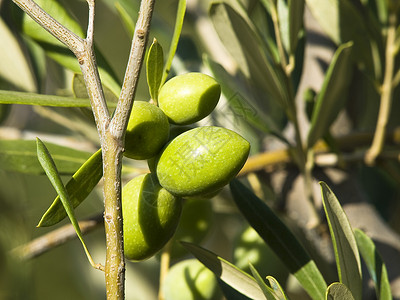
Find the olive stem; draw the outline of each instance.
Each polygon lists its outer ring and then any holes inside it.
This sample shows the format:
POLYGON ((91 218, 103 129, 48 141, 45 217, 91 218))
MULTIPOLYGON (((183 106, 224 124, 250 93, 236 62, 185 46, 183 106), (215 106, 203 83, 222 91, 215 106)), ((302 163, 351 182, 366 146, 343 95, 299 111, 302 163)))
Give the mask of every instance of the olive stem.
POLYGON ((392 104, 393 79, 395 60, 395 52, 396 30, 397 19, 395 14, 392 13, 389 17, 389 27, 387 33, 385 60, 385 69, 384 78, 381 91, 380 107, 379 111, 377 124, 373 141, 371 146, 367 152, 365 158, 366 165, 374 165, 377 158, 382 151, 384 143, 386 129, 392 104))
POLYGON ((277 46, 282 68, 286 71, 287 69, 287 61, 283 45, 281 38, 279 26, 279 21, 276 4, 272 1, 270 1, 271 7, 271 17, 273 22, 276 41, 277 46))
POLYGON ((115 113, 109 128, 112 135, 117 139, 123 140, 133 103, 140 72, 143 63, 146 43, 148 39, 148 35, 150 28, 150 22, 154 8, 155 0, 142 0, 133 38, 131 48, 129 59, 125 74, 123 85, 115 113))
MULTIPOLYGON (((33 240, 28 243, 18 247, 10 251, 15 255, 22 259, 26 260, 34 258, 39 256, 54 248, 63 244, 69 241, 77 238, 75 230, 72 224, 68 224, 59 228, 37 238, 33 240)), ((99 214, 79 222, 79 226, 81 230, 82 234, 88 233, 98 228, 103 224, 103 214, 99 214)))
POLYGON ((169 241, 162 250, 160 262, 160 271, 159 284, 159 288, 158 299, 160 300, 164 300, 163 289, 162 291, 165 278, 169 270, 170 266, 171 255, 172 243, 173 242, 169 241))

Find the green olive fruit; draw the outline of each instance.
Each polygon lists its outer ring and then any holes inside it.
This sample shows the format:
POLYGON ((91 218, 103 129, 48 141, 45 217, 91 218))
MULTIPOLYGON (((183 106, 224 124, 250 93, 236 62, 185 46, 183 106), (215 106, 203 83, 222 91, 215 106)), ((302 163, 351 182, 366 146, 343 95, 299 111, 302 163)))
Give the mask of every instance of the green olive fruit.
POLYGON ((200 73, 188 73, 174 77, 165 83, 160 90, 158 98, 159 107, 162 109, 169 119, 170 123, 182 125, 194 123, 202 119, 211 113, 217 105, 221 91, 220 85, 210 76, 200 73))
MULTIPOLYGON (((173 140, 176 137, 184 132, 194 128, 195 127, 190 126, 186 126, 172 125, 170 128, 169 137, 169 141, 173 140)), ((157 156, 153 156, 147 160, 147 162, 149 169, 152 173, 155 173, 156 171, 156 167, 157 156)))
POLYGON ((170 240, 176 229, 180 218, 182 207, 182 203, 181 199, 174 196, 160 186, 155 177, 151 174, 143 174, 133 179, 126 184, 122 191, 122 205, 124 236, 124 243, 125 255, 129 260, 138 261, 146 259, 152 256, 157 252, 170 240))
POLYGON ((289 273, 286 267, 277 256, 252 227, 248 227, 242 232, 241 232, 234 244, 233 261, 236 266, 246 272, 250 273, 251 271, 249 266, 249 262, 253 264, 253 265, 263 276, 270 275, 277 279, 283 285, 286 281, 289 273))
POLYGON ((212 204, 209 199, 195 198, 196 199, 185 200, 183 206, 181 218, 176 231, 172 239, 171 258, 174 259, 181 257, 188 253, 185 249, 179 242, 180 241, 190 242, 196 244, 200 244, 208 234, 213 224, 213 215, 212 204))
POLYGON ((217 281, 214 274, 196 259, 188 259, 180 262, 172 266, 166 276, 162 286, 162 290, 165 300, 208 300, 217 299, 218 295, 217 281))
POLYGON ((210 194, 220 189, 232 180, 237 174, 243 166, 248 156, 251 144, 238 134, 230 130, 221 127, 209 126, 205 126, 192 129, 183 133, 170 142, 158 156, 156 164, 156 171, 160 184, 174 195, 185 197, 190 196, 200 196, 206 194, 210 194))
POLYGON ((169 135, 169 124, 168 119, 160 108, 148 102, 140 101, 135 101, 133 105, 130 118, 127 127, 125 139, 125 151, 124 155, 127 157, 140 160, 150 158, 156 155, 168 141, 169 135))

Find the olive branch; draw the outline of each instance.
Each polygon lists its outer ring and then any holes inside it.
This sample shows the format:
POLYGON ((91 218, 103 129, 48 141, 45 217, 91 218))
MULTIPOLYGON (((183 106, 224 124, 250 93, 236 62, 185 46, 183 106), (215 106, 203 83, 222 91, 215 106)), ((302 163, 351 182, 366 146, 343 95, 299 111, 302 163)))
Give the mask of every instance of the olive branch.
POLYGON ((78 60, 92 108, 102 149, 103 161, 104 187, 103 191, 104 197, 104 214, 106 238, 106 255, 105 272, 107 299, 124 299, 125 271, 125 264, 123 244, 123 228, 121 206, 121 178, 122 156, 124 148, 124 137, 136 90, 140 71, 142 66, 155 0, 142 0, 132 42, 130 54, 122 88, 114 116, 110 116, 99 75, 93 46, 94 34, 95 0, 87 0, 89 11, 87 35, 84 40, 61 24, 47 13, 32 0, 12 0, 18 6, 42 27, 70 49, 78 60))

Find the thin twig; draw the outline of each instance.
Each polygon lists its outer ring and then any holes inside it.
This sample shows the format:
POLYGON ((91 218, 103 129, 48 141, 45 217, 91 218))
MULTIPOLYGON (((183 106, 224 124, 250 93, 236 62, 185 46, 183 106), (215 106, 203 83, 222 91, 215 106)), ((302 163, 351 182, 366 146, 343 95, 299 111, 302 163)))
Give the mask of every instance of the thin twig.
POLYGON ((141 3, 138 19, 136 25, 131 47, 131 50, 122 88, 117 107, 113 118, 110 125, 110 133, 117 139, 122 139, 124 136, 132 106, 138 80, 144 57, 146 45, 150 28, 150 23, 154 7, 155 0, 143 0, 141 3))
POLYGON ((17 5, 27 14, 43 28, 65 45, 76 55, 79 53, 84 51, 83 39, 78 36, 74 33, 61 24, 48 14, 32 0, 12 0, 17 5))
POLYGON ((381 99, 376 130, 375 131, 375 135, 372 144, 365 157, 366 164, 371 165, 375 164, 376 159, 380 154, 383 148, 388 121, 392 104, 393 79, 395 59, 395 47, 396 31, 397 19, 395 14, 391 14, 389 17, 389 27, 387 32, 387 36, 385 60, 385 68, 384 79, 382 87, 381 99))
MULTIPOLYGON (((59 228, 44 235, 33 240, 26 244, 12 250, 12 253, 22 259, 28 260, 39 256, 73 239, 77 238, 75 230, 72 224, 67 224, 59 228)), ((98 214, 87 219, 79 222, 79 226, 81 229, 82 234, 88 233, 99 227, 103 224, 103 214, 98 214)))

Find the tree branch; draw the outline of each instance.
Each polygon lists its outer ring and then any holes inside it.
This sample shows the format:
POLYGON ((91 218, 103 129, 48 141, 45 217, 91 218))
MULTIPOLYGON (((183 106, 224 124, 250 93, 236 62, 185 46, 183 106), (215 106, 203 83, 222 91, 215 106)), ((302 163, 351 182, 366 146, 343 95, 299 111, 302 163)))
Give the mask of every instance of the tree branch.
MULTIPOLYGON (((59 246, 69 241, 77 238, 75 230, 71 224, 67 224, 62 227, 48 233, 31 241, 28 243, 12 250, 12 253, 25 260, 31 259, 39 256, 54 248, 59 246)), ((103 215, 99 214, 79 222, 79 226, 81 229, 82 235, 92 231, 98 227, 103 224, 103 215)))
POLYGON ((129 117, 131 110, 141 68, 144 57, 146 43, 147 43, 151 20, 155 2, 155 0, 142 0, 139 13, 132 42, 130 55, 118 104, 113 118, 110 125, 110 133, 117 139, 122 139, 125 133, 129 117))
POLYGON ((98 72, 93 48, 94 8, 94 0, 87 0, 89 7, 88 37, 84 40, 78 36, 49 15, 39 6, 33 0, 12 0, 17 5, 42 27, 46 30, 71 50, 78 59, 92 107, 99 135, 102 141, 105 129, 110 121, 110 118, 100 80, 98 72))

